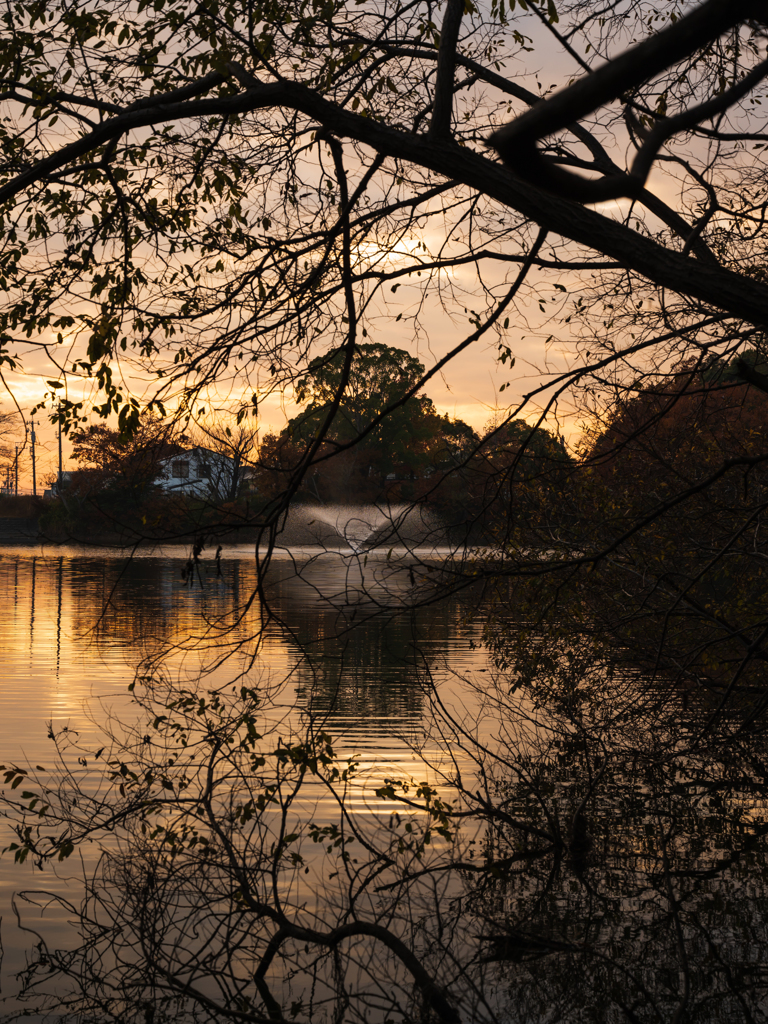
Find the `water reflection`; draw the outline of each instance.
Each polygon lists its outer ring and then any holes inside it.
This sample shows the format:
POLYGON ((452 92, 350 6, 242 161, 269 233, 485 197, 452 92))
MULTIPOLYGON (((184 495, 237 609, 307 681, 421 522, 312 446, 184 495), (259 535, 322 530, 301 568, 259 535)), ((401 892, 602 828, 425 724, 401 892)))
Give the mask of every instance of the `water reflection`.
MULTIPOLYGON (((706 732, 707 697, 678 691, 614 666, 605 650, 554 634, 546 650, 530 632, 518 633, 510 672, 488 672, 470 594, 392 615, 426 583, 408 561, 307 551, 284 553, 270 569, 261 600, 254 598, 255 562, 233 557, 204 565, 194 587, 182 577, 186 551, 126 560, 68 555, 2 558, 0 576, 7 610, 0 627, 8 665, 4 744, 48 765, 43 722, 68 723, 95 741, 110 708, 125 720, 136 712, 125 689, 137 664, 164 664, 145 699, 185 728, 181 755, 174 735, 143 719, 121 752, 140 784, 161 764, 168 775, 137 793, 134 824, 108 835, 108 850, 90 890, 92 921, 81 924, 89 945, 75 954, 62 899, 77 891, 73 881, 1 862, 2 897, 25 884, 48 891, 30 918, 49 944, 29 975, 53 987, 50 1006, 71 985, 72 1011, 101 1022, 106 966, 121 960, 131 983, 104 1019, 143 1021, 150 977, 159 1018, 183 1022, 270 1018, 308 1021, 394 1021, 637 1022, 759 1021, 768 1013, 768 785, 766 736, 740 733, 738 717, 706 732), (151 785, 168 785, 168 803, 143 832, 151 785), (197 830, 201 845, 169 849, 165 828, 180 834, 180 822, 197 830), (411 785, 427 781, 451 806, 443 819, 436 795, 411 785), (199 1001, 172 989, 173 978, 200 989, 199 1001), (321 731, 331 735, 334 752, 320 768, 311 759, 331 747, 321 731), (245 696, 229 683, 238 675, 254 692, 245 696), (238 718, 247 701, 253 702, 253 722, 238 718), (392 941, 380 944, 374 925, 392 941), (398 956, 398 941, 414 955, 398 956)), ((85 785, 105 778, 92 759, 78 777, 77 814, 85 828, 105 810, 85 785)), ((23 941, 6 936, 7 979, 19 964, 23 941)), ((129 767, 113 782, 131 790, 129 767)))
MULTIPOLYGON (((67 550, 50 555, 29 550, 0 554, 0 586, 5 614, 0 618, 0 643, 4 654, 2 764, 51 764, 49 725, 56 732, 66 727, 82 747, 98 748, 100 727, 117 719, 129 722, 136 714, 128 689, 137 666, 161 663, 178 680, 200 683, 208 689, 222 686, 240 673, 272 695, 266 712, 286 736, 302 734, 310 721, 338 736, 343 757, 355 756, 368 769, 360 771, 360 786, 370 792, 389 774, 407 775, 418 768, 409 745, 418 736, 425 703, 418 676, 417 650, 445 672, 463 668, 478 657, 457 601, 427 610, 423 616, 392 617, 400 594, 413 587, 413 575, 384 556, 359 563, 315 550, 279 554, 267 581, 269 612, 254 595, 256 572, 252 552, 225 551, 220 576, 212 559, 204 560, 192 583, 182 576, 189 552, 179 548, 131 559, 67 550), (353 606, 364 590, 373 600, 353 606)), ((78 889, 67 870, 58 878, 49 867, 39 875, 30 861, 18 867, 7 857, 0 861, 0 900, 3 906, 6 983, 22 964, 29 937, 9 932, 11 892, 28 885, 71 896, 78 889)), ((46 936, 54 947, 72 943, 66 927, 67 913, 45 903, 46 936)), ((306 796, 319 814, 317 792, 306 796)), ((14 838, 7 831, 2 846, 14 838)))
POLYGON ((49 557, 33 554, 0 557, 0 581, 6 612, 0 623, 0 639, 6 660, 6 714, 26 715, 19 684, 27 667, 35 682, 35 706, 30 722, 45 716, 45 701, 38 687, 56 682, 58 696, 74 687, 71 713, 79 712, 78 700, 105 692, 97 683, 106 681, 109 690, 130 680, 133 670, 143 661, 165 657, 165 664, 192 677, 203 668, 209 669, 208 685, 217 685, 247 666, 255 676, 293 680, 282 701, 328 718, 329 723, 373 740, 415 726, 423 712, 418 677, 425 664, 460 672, 483 660, 471 642, 478 629, 467 622, 463 603, 456 598, 406 615, 392 615, 418 582, 410 565, 382 557, 351 558, 335 553, 287 553, 276 559, 267 578, 268 614, 255 592, 256 568, 253 558, 224 557, 219 576, 212 561, 204 562, 192 585, 182 577, 188 554, 179 548, 153 556, 128 559, 73 553, 49 557))
POLYGON ((295 673, 297 706, 326 721, 329 729, 380 747, 382 736, 400 735, 413 741, 422 732, 424 713, 423 681, 425 664, 443 675, 448 668, 455 673, 485 659, 471 645, 478 628, 467 624, 465 603, 456 599, 403 613, 402 606, 412 602, 418 581, 412 563, 373 556, 357 557, 330 552, 309 559, 298 566, 277 562, 268 578, 267 596, 271 612, 290 630, 291 642, 299 655, 295 673))

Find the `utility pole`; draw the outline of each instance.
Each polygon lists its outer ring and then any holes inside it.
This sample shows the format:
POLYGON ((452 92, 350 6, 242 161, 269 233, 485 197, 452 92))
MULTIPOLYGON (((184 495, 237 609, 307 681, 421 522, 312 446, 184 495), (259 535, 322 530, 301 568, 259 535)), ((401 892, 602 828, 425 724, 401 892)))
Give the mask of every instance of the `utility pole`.
POLYGON ((33 496, 37 495, 36 486, 36 466, 35 445, 36 437, 34 429, 34 421, 31 417, 31 432, 30 436, 31 444, 32 473, 33 489, 33 496))
POLYGON ((18 496, 18 443, 15 447, 14 475, 15 479, 15 483, 14 487, 15 495, 18 496))
POLYGON ((63 486, 63 474, 62 451, 62 434, 61 411, 61 402, 59 402, 58 438, 58 492, 57 497, 61 498, 63 486))

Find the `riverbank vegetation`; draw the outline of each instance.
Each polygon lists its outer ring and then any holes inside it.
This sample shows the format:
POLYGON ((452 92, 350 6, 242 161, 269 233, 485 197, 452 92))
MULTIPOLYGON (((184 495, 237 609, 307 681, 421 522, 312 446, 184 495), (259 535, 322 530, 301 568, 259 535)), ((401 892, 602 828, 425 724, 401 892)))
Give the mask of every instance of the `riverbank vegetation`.
MULTIPOLYGON (((296 408, 284 432, 261 439, 253 465, 254 504, 195 496, 206 536, 241 514, 254 534, 255 582, 233 608, 201 619, 211 659, 232 669, 225 683, 174 672, 158 653, 140 662, 132 688, 137 721, 115 726, 95 750, 57 733, 48 769, 6 764, 4 805, 15 832, 7 853, 48 870, 94 842, 103 853, 79 904, 56 898, 76 924, 72 949, 52 949, 41 939, 22 979, 30 1013, 91 1021, 410 1022, 759 1021, 768 1007, 766 944, 766 476, 765 82, 768 71, 764 4, 749 0, 491 3, 212 5, 141 1, 134 7, 11 4, 3 23, 2 242, 1 359, 15 370, 25 337, 62 357, 46 400, 101 480, 88 499, 101 515, 146 537, 153 493, 140 431, 156 423, 162 462, 193 450, 162 432, 208 416, 211 395, 237 396, 236 424, 247 424, 267 394, 290 395, 296 408), (327 728, 372 624, 422 613, 449 598, 463 601, 455 630, 478 622, 488 669, 441 682, 416 633, 399 662, 423 707, 418 733, 403 739, 415 767, 366 783, 360 763, 327 728), (337 500, 395 502, 433 507, 453 543, 451 559, 356 550, 337 579, 295 556, 291 572, 314 592, 314 618, 296 631, 282 614, 271 572, 295 504, 337 500), (510 370, 504 393, 519 395, 482 435, 436 411, 425 392, 445 367, 470 349, 510 370), (280 697, 259 656, 268 630, 282 630, 295 657, 287 681, 324 696, 287 735, 280 697), (549 346, 534 379, 514 367, 526 334, 549 346), (457 330, 448 352, 423 363, 437 314, 457 330), (585 425, 575 452, 562 441, 564 423, 585 425), (254 607, 259 619, 247 641, 235 630, 254 607), (97 389, 90 408, 78 389, 85 380, 97 389), (128 381, 151 382, 139 400, 128 381), (117 428, 89 424, 94 411, 117 428)), ((179 524, 164 505, 159 528, 179 524)))

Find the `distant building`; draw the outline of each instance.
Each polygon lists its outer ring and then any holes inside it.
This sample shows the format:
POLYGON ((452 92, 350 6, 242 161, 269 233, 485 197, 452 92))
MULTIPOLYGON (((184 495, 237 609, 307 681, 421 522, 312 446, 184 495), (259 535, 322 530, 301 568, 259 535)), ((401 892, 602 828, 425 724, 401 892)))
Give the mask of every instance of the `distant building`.
MULTIPOLYGON (((143 479, 143 493, 154 487, 165 493, 208 499, 215 502, 231 501, 243 494, 255 490, 255 470, 238 458, 200 446, 186 450, 180 449, 173 453, 157 460, 143 479)), ((87 468, 62 472, 60 486, 58 480, 53 482, 43 497, 55 499, 71 496, 76 499, 82 499, 99 492, 119 487, 124 478, 119 468, 111 469, 87 468)))
POLYGON ((159 460, 155 484, 167 493, 180 493, 186 495, 223 501, 233 500, 251 485, 252 469, 238 460, 227 455, 201 446, 196 447, 159 460))

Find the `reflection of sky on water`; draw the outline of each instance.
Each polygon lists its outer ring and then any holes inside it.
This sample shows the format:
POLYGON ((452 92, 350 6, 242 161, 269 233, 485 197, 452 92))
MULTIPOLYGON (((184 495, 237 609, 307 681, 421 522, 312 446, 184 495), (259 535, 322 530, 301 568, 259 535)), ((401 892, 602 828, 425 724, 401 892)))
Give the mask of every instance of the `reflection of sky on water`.
MULTIPOLYGON (((414 577, 393 559, 370 554, 367 561, 334 553, 302 551, 298 561, 288 552, 278 553, 267 580, 269 611, 251 598, 256 575, 253 553, 247 549, 225 550, 219 578, 212 558, 203 559, 199 580, 190 588, 181 577, 189 552, 178 547, 126 559, 107 552, 8 550, 0 555, 0 647, 3 653, 1 764, 48 764, 52 756, 47 723, 76 730, 87 743, 110 716, 130 722, 136 714, 127 688, 139 663, 164 655, 165 668, 190 683, 204 670, 200 685, 209 690, 242 673, 272 695, 265 713, 265 740, 273 745, 275 732, 285 740, 313 726, 331 733, 340 760, 355 759, 358 771, 348 806, 362 813, 389 809, 372 795, 384 779, 417 776, 419 780, 439 781, 440 751, 433 749, 431 771, 411 748, 422 742, 421 725, 425 707, 424 683, 427 673, 450 690, 453 673, 468 673, 484 664, 484 654, 471 646, 476 627, 465 621, 466 604, 455 598, 413 613, 392 615, 402 600, 413 592, 414 577)), ((0 908, 6 956, 3 972, 7 980, 21 966, 18 934, 11 928, 10 894, 24 886, 67 892, 78 865, 62 865, 57 880, 49 867, 42 875, 28 863, 19 867, 6 855, 0 862, 0 908)), ((337 815, 326 794, 308 784, 303 798, 313 820, 337 815)), ((46 932, 66 941, 65 915, 46 910, 46 932)), ((0 838, 5 847, 14 838, 7 830, 0 838)))
POLYGON ((379 749, 384 739, 419 728, 423 675, 471 671, 485 662, 471 643, 476 627, 465 621, 466 603, 454 598, 411 613, 393 615, 419 584, 409 566, 371 554, 365 560, 329 552, 295 560, 287 552, 275 559, 267 580, 268 609, 252 598, 255 576, 254 558, 224 557, 219 578, 212 559, 204 560, 192 588, 181 579, 187 552, 177 549, 129 560, 69 551, 65 554, 9 553, 0 558, 0 581, 6 610, 0 621, 0 638, 5 660, 4 713, 6 745, 11 736, 14 752, 6 748, 6 757, 18 756, 23 748, 32 759, 42 755, 39 740, 43 722, 83 717, 84 702, 112 697, 122 703, 135 668, 146 659, 164 657, 164 664, 181 678, 194 679, 204 670, 206 687, 220 685, 242 670, 260 685, 283 683, 276 704, 327 718, 327 728, 379 749))
MULTIPOLYGON (((180 574, 187 552, 173 551, 129 561, 94 556, 21 554, 0 556, 0 585, 5 599, 0 634, 5 653, 3 763, 24 747, 33 763, 50 763, 44 723, 50 718, 94 734, 110 707, 126 721, 132 713, 126 689, 135 665, 168 645, 167 666, 189 680, 206 665, 203 689, 221 685, 239 668, 274 699, 265 710, 265 751, 311 727, 331 732, 341 765, 353 758, 357 769, 343 800, 366 834, 374 837, 386 817, 403 806, 374 796, 384 778, 437 782, 450 767, 448 744, 424 730, 434 696, 426 682, 433 681, 458 727, 482 719, 481 735, 501 756, 488 770, 510 813, 548 829, 555 814, 569 843, 553 853, 536 852, 526 870, 473 890, 471 877, 454 876, 441 897, 467 896, 485 931, 511 928, 492 945, 486 984, 520 1019, 541 1024, 540 1006, 572 1003, 584 1020, 608 1020, 635 975, 666 1012, 677 986, 678 964, 670 924, 670 884, 688 951, 693 993, 706 995, 709 1020, 732 1023, 736 1000, 717 991, 724 975, 712 971, 709 942, 736 978, 751 981, 754 1003, 764 1009, 767 887, 764 846, 748 846, 750 829, 763 836, 766 787, 728 782, 734 767, 702 749, 675 760, 678 703, 664 691, 656 714, 656 690, 614 678, 610 701, 583 705, 594 749, 564 722, 541 720, 523 693, 485 685, 485 658, 468 612, 476 598, 449 599, 393 618, 390 609, 422 583, 402 567, 375 556, 362 564, 346 555, 305 551, 296 563, 285 554, 271 568, 266 587, 269 611, 253 602, 239 619, 231 613, 253 593, 254 560, 226 555, 221 579, 210 560, 202 573, 204 584, 186 588, 180 574), (547 757, 529 760, 536 770, 530 783, 525 750, 553 741, 547 757), (616 701, 641 712, 625 721, 621 714, 603 736, 603 723, 614 720, 616 701), (576 844, 577 807, 585 814, 586 846, 576 844), (376 597, 361 604, 352 599, 361 588, 376 597), (259 647, 244 642, 263 626, 259 647), (202 654, 194 638, 204 636, 209 646, 202 654), (596 755, 611 767, 603 779, 596 755), (662 859, 669 858, 672 870, 666 878, 662 859), (618 973, 600 973, 609 961, 618 973)), ((37 940, 11 929, 10 893, 27 886, 77 897, 77 861, 41 873, 0 860, 0 909, 6 958, 1 969, 6 993, 13 991, 13 973, 23 966, 23 951, 37 940)), ((343 877, 330 881, 320 844, 304 843, 307 873, 287 868, 276 884, 296 919, 307 922, 344 905, 343 877)), ((307 775, 287 821, 329 823, 338 820, 338 806, 322 783, 307 775)), ((41 899, 23 918, 60 949, 73 947, 64 912, 41 899)), ((518 833, 494 830, 499 859, 521 850, 518 833)), ((476 941, 471 914, 463 918, 469 942, 476 941)), ((470 787, 471 763, 456 764, 470 787)), ((86 868, 91 868, 96 851, 84 850, 86 868)), ((764 743, 753 746, 764 762, 764 743)), ((589 665, 579 676, 588 685, 589 665)))

